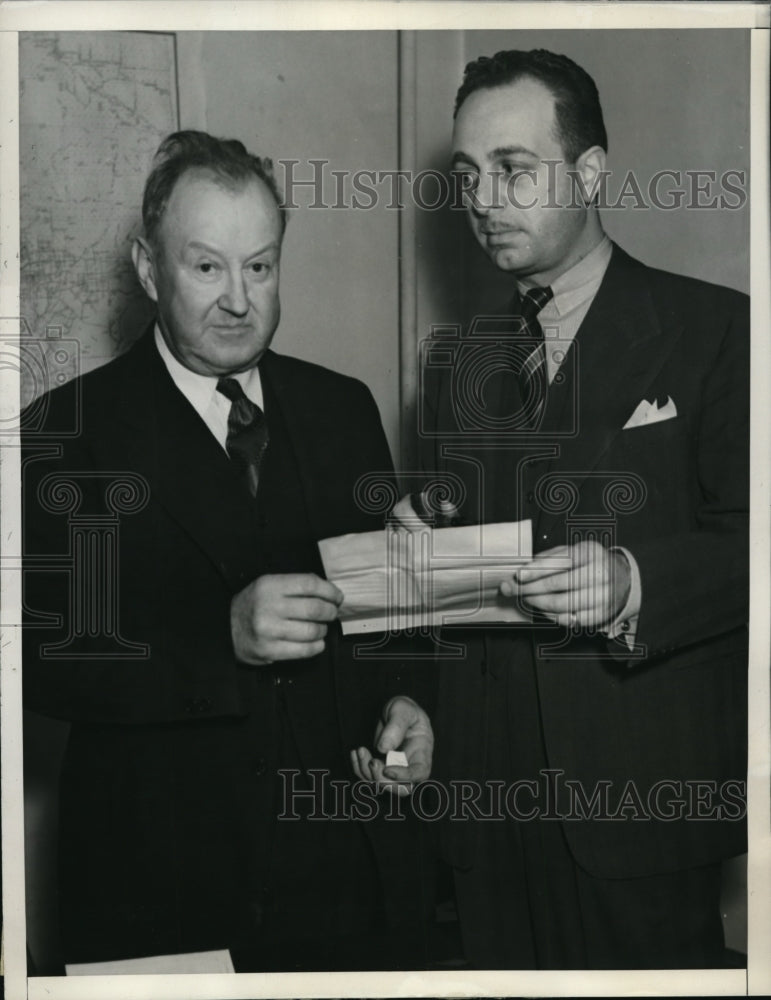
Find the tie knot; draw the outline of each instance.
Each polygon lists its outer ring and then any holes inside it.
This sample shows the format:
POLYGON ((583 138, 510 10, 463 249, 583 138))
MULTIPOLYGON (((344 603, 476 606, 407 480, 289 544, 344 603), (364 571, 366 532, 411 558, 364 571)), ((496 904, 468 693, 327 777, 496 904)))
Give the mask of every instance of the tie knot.
POLYGON ((230 400, 231 405, 228 417, 228 427, 230 433, 238 433, 254 425, 263 422, 263 413, 259 406, 252 402, 245 393, 240 383, 234 378, 225 377, 218 379, 217 390, 230 400))
POLYGON ((233 403, 247 398, 240 383, 235 378, 227 377, 223 377, 218 380, 217 387, 217 391, 221 393, 225 396, 233 403))
POLYGON ((520 309, 518 310, 526 321, 535 317, 553 297, 553 292, 551 287, 535 287, 528 290, 522 299, 520 309))

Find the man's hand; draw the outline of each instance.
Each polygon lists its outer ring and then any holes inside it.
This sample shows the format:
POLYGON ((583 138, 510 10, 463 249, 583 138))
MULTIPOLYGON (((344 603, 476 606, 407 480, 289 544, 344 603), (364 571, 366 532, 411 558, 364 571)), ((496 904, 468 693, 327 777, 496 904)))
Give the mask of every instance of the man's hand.
POLYGON ((609 551, 596 542, 585 541, 572 546, 560 546, 539 554, 528 567, 514 573, 513 582, 506 581, 501 584, 501 592, 508 597, 517 595, 527 605, 551 618, 562 626, 578 628, 600 627, 613 621, 625 605, 629 595, 631 583, 631 572, 628 560, 621 552, 609 551), (568 556, 573 560, 570 570, 557 570, 549 564, 549 558, 568 556))
POLYGON ((389 521, 399 527, 414 530, 423 524, 413 507, 411 494, 405 494, 395 505, 391 511, 389 517, 389 521))
POLYGON ((377 784, 378 791, 387 790, 400 796, 411 794, 413 784, 425 780, 430 776, 434 741, 430 719, 426 713, 416 702, 405 696, 398 696, 387 702, 375 731, 375 746, 378 753, 384 755, 391 750, 401 750, 408 759, 408 767, 396 766, 386 767, 382 761, 372 756, 367 748, 363 747, 351 751, 352 766, 359 779, 377 784))
POLYGON ((458 520, 459 512, 452 502, 442 498, 442 494, 447 492, 435 488, 442 485, 434 483, 434 491, 407 494, 397 502, 390 513, 389 520, 398 527, 413 531, 422 528, 426 523, 438 528, 453 526, 458 520))
POLYGON ((234 596, 231 605, 231 633, 237 660, 252 665, 265 665, 274 661, 311 658, 324 650, 328 622, 336 620, 343 595, 337 587, 313 573, 262 575, 234 596))

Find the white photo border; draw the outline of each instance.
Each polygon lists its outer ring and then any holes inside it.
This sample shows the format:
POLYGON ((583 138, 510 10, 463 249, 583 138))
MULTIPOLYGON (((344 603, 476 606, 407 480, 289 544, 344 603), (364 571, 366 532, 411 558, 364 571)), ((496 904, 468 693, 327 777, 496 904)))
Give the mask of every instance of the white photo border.
MULTIPOLYGON (((752 582, 748 807, 750 837, 748 970, 685 970, 642 972, 446 972, 206 975, 107 977, 26 977, 21 710, 21 646, 18 625, 2 629, 1 649, 4 969, 8 1000, 74 998, 179 998, 183 1000, 268 997, 417 996, 479 996, 760 995, 771 992, 771 961, 767 944, 771 933, 771 839, 769 819, 769 653, 771 641, 769 626, 771 548, 769 527, 771 452, 771 326, 769 230, 769 10, 764 3, 596 3, 382 2, 378 0, 348 0, 342 3, 312 0, 245 0, 179 3, 144 0, 55 0, 44 4, 6 2, 0 8, 0 90, 3 114, 0 135, 0 319, 19 316, 19 243, 18 32, 40 30, 376 30, 407 30, 559 27, 576 30, 620 28, 748 28, 752 31, 752 218, 751 251, 753 346, 752 389, 752 582)), ((20 536, 19 449, 11 442, 0 449, 0 528, 4 551, 0 580, 0 600, 14 622, 21 605, 20 574, 13 567, 20 536)), ((19 404, 18 369, 0 362, 0 397, 3 413, 19 404)))

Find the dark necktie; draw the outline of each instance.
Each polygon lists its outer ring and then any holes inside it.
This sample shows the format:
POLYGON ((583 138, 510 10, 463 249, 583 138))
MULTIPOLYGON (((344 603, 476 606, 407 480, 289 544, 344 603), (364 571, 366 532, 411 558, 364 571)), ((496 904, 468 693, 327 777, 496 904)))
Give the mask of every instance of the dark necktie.
POLYGON ((530 338, 534 344, 532 350, 527 356, 520 369, 519 380, 526 427, 535 430, 540 424, 546 404, 548 381, 545 349, 542 329, 537 319, 538 314, 554 295, 551 287, 536 287, 531 289, 520 299, 519 295, 515 296, 512 306, 512 312, 519 316, 521 321, 517 332, 520 336, 530 338))
POLYGON ((245 479, 252 497, 256 497, 260 464, 268 444, 269 438, 267 424, 263 411, 247 398, 239 382, 233 378, 220 378, 216 389, 232 402, 228 419, 228 432, 226 442, 226 448, 229 456, 245 479))

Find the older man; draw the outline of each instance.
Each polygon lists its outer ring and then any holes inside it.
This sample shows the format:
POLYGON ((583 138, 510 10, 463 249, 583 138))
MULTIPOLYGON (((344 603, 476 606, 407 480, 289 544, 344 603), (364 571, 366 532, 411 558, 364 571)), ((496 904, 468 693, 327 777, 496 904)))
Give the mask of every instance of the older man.
MULTIPOLYGON (((61 781, 60 892, 64 959, 77 962, 229 947, 245 969, 380 968, 389 954, 397 964, 417 964, 398 944, 418 939, 401 931, 386 954, 380 948, 395 918, 409 921, 410 903, 398 893, 415 875, 415 842, 401 824, 308 821, 333 806, 305 793, 314 789, 312 771, 346 777, 346 749, 363 740, 376 711, 404 682, 403 663, 358 665, 335 625, 341 593, 321 576, 317 539, 378 526, 355 502, 354 485, 364 473, 391 470, 390 457, 375 404, 362 383, 269 350, 279 319, 279 268, 285 217, 268 162, 249 154, 239 142, 188 131, 171 135, 161 144, 143 196, 144 236, 134 243, 133 259, 140 282, 157 308, 157 320, 131 350, 110 364, 49 394, 25 413, 25 518, 28 609, 24 668, 26 707, 72 722, 61 781), (112 523, 114 549, 84 555, 72 535, 73 524, 103 523, 112 523), (78 498, 68 509, 56 500, 64 495, 78 498), (75 411, 79 433, 67 435, 75 411), (70 574, 56 571, 69 558, 70 574)), ((395 699, 389 713, 408 732, 415 711, 408 699, 395 699)))

